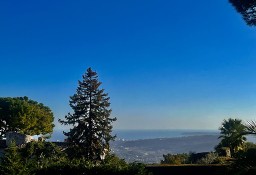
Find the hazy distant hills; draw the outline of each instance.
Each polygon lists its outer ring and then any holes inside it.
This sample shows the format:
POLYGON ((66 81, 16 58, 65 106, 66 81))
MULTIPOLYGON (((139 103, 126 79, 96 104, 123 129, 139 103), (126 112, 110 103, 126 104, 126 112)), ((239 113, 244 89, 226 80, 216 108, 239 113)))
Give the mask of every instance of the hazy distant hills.
POLYGON ((188 136, 173 138, 167 138, 145 139, 128 141, 118 140, 112 143, 112 151, 116 154, 121 158, 123 158, 127 161, 131 162, 136 161, 147 163, 156 163, 163 159, 163 154, 171 153, 174 154, 178 153, 201 152, 208 152, 213 151, 215 146, 219 143, 218 136, 220 135, 198 135, 196 136, 188 136))

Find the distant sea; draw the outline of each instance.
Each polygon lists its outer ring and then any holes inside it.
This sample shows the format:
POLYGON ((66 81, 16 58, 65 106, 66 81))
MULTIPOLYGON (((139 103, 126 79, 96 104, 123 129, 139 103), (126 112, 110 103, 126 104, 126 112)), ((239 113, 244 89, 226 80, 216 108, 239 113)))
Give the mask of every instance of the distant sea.
MULTIPOLYGON (((167 138, 184 137, 189 136, 208 135, 218 135, 220 131, 216 130, 193 130, 179 129, 159 130, 123 130, 119 129, 117 130, 113 130, 112 134, 115 135, 117 140, 133 140, 148 139, 163 138, 167 138)), ((48 140, 53 141, 63 141, 65 138, 63 131, 57 130, 55 130, 52 135, 52 137, 48 140)))

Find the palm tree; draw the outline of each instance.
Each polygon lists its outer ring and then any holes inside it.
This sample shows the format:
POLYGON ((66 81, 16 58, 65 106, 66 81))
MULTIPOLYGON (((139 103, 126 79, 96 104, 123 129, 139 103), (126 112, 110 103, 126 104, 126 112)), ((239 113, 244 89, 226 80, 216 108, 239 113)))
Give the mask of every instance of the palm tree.
POLYGON ((246 140, 246 138, 244 135, 246 132, 246 127, 243 123, 242 125, 242 120, 238 119, 233 119, 229 118, 228 120, 224 120, 221 127, 219 128, 221 132, 219 133, 221 134, 219 138, 223 138, 222 139, 218 147, 228 147, 230 148, 231 156, 235 153, 240 149, 241 149, 243 145, 246 140))

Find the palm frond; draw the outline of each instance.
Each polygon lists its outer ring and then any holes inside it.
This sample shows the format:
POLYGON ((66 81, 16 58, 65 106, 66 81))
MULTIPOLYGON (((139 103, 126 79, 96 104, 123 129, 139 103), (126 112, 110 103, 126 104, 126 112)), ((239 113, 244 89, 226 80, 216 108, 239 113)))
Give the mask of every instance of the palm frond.
POLYGON ((249 121, 251 122, 247 122, 246 129, 247 134, 251 134, 256 135, 256 122, 254 121, 249 121))

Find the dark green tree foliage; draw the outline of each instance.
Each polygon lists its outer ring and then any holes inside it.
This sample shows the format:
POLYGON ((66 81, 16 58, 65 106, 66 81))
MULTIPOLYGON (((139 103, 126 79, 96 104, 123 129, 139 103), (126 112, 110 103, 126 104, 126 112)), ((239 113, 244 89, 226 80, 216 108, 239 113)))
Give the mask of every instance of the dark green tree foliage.
POLYGON ((124 161, 117 158, 111 158, 107 157, 105 162, 101 164, 96 165, 91 162, 84 159, 78 159, 68 160, 61 163, 63 164, 51 164, 47 167, 44 167, 33 172, 37 175, 53 174, 60 175, 58 174, 65 175, 71 175, 69 174, 76 175, 128 175, 148 175, 151 173, 148 173, 146 169, 144 164, 138 163, 134 163, 128 164, 124 161))
POLYGON ((21 148, 21 154, 23 158, 28 160, 30 159, 34 159, 37 161, 41 159, 50 159, 56 161, 59 159, 60 159, 66 155, 61 151, 60 147, 56 146, 54 143, 43 141, 33 141, 26 144, 25 147, 21 148))
POLYGON ((29 174, 29 172, 24 163, 22 160, 21 156, 15 143, 16 142, 12 142, 12 143, 5 151, 4 155, 1 159, 0 170, 0 174, 3 175, 22 175, 29 174))
POLYGON ((1 99, 0 97, 0 138, 5 136, 5 133, 9 131, 15 131, 20 133, 32 135, 47 134, 52 132, 53 130, 54 125, 53 123, 54 119, 53 114, 49 107, 45 106, 41 103, 28 99, 28 97, 14 97, 16 98, 6 97, 7 98, 2 97, 1 99))
POLYGON ((61 148, 54 144, 54 143, 42 141, 33 141, 26 144, 25 147, 20 148, 20 152, 24 162, 25 162, 26 166, 29 167, 30 172, 35 172, 39 170, 40 169, 46 169, 51 166, 58 165, 62 165, 64 161, 65 163, 67 160, 66 154, 62 151, 61 152, 61 148))
POLYGON ((220 130, 220 138, 222 139, 218 146, 216 147, 217 149, 223 147, 228 147, 230 148, 231 156, 235 153, 240 149, 242 149, 244 144, 246 140, 246 138, 244 135, 244 134, 246 131, 246 126, 242 124, 242 120, 238 119, 233 119, 229 118, 228 120, 224 120, 221 127, 219 128, 220 130))
POLYGON ((237 11, 237 12, 241 14, 243 18, 249 26, 255 26, 256 24, 256 0, 229 0, 230 3, 234 6, 237 11))
POLYGON ((256 174, 256 148, 250 148, 240 154, 235 161, 231 164, 231 168, 232 172, 229 174, 240 175, 252 175, 256 174))
POLYGON ((111 135, 112 127, 111 123, 117 119, 115 118, 110 118, 111 109, 109 109, 110 105, 108 94, 104 93, 104 89, 100 89, 101 82, 98 81, 97 73, 90 68, 88 68, 86 73, 83 76, 83 80, 78 82, 79 84, 77 89, 76 94, 70 97, 70 105, 74 112, 73 114, 69 113, 65 116, 65 120, 59 120, 61 124, 70 125, 74 126, 72 127, 69 132, 63 132, 68 137, 69 147, 72 151, 73 156, 81 156, 89 160, 100 160, 100 155, 109 151, 109 142, 115 138, 111 135))

